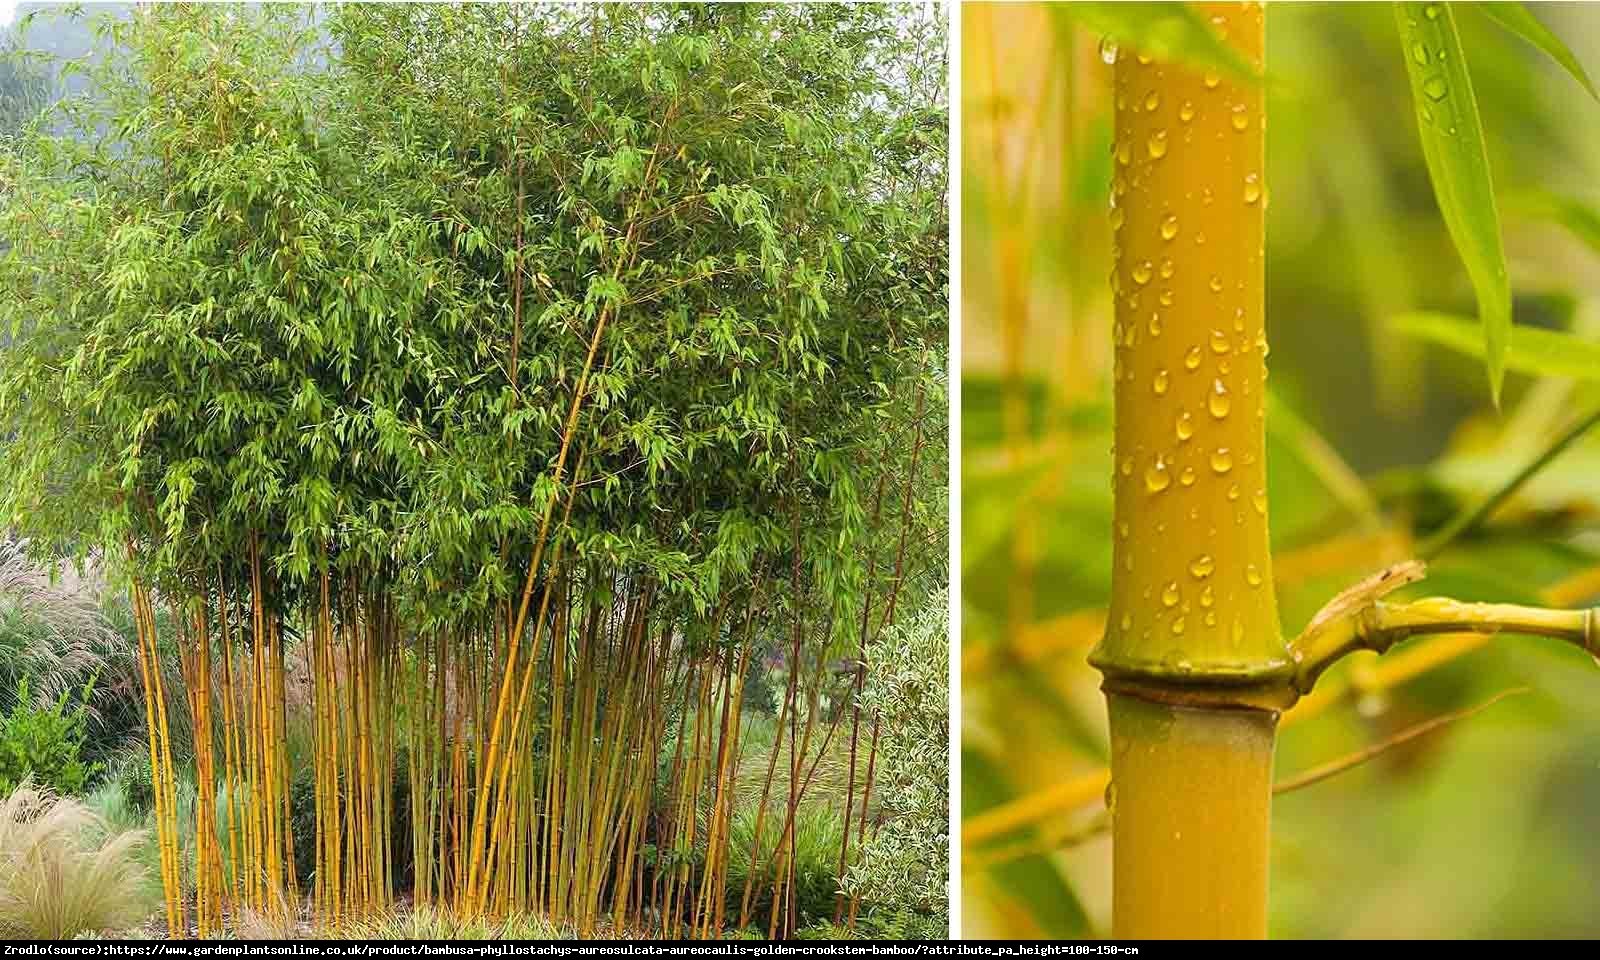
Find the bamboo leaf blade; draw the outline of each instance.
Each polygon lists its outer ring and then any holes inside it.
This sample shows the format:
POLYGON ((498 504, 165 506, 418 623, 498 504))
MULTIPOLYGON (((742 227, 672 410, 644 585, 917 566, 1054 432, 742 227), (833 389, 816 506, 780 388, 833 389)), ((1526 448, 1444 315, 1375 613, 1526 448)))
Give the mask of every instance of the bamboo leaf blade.
POLYGON ((1472 83, 1449 4, 1408 2, 1396 4, 1395 14, 1416 112, 1419 137, 1441 215, 1473 286, 1483 329, 1484 353, 1493 403, 1498 407, 1512 328, 1511 293, 1485 140, 1472 83))
MULTIPOLYGON (((1562 377, 1588 381, 1600 381, 1600 343, 1568 333, 1533 327, 1518 326, 1511 330, 1505 361, 1506 369, 1541 377, 1562 377)), ((1431 312, 1413 312, 1397 315, 1389 320, 1391 328, 1404 335, 1432 342, 1473 357, 1484 358, 1485 342, 1474 329, 1470 319, 1454 315, 1431 312)))
POLYGON ((1477 2, 1472 5, 1490 19, 1537 48, 1558 64, 1596 100, 1600 102, 1600 95, 1583 66, 1565 43, 1531 13, 1525 4, 1517 2, 1477 2))

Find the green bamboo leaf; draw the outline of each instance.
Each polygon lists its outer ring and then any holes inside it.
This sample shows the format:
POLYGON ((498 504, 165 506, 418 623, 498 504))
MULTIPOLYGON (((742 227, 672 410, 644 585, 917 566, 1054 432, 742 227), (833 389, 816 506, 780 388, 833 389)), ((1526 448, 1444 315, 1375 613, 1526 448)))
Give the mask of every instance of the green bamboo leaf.
POLYGON ((1535 219, 1547 220, 1564 228, 1594 252, 1600 255, 1600 213, 1583 201, 1544 190, 1533 190, 1517 194, 1507 201, 1508 208, 1523 216, 1535 219))
POLYGON ((1524 4, 1516 2, 1476 2, 1472 5, 1501 26, 1538 48, 1563 68, 1586 89, 1592 98, 1600 102, 1600 96, 1587 73, 1569 48, 1547 27, 1532 15, 1524 4))
POLYGON ((1179 62, 1195 67, 1212 68, 1247 82, 1258 83, 1262 76, 1187 3, 1139 2, 1074 2, 1047 5, 1053 15, 1075 22, 1107 38, 1107 42, 1126 46, 1157 59, 1179 62))
POLYGON ((1404 2, 1396 4, 1395 10, 1425 159, 1441 214, 1474 288, 1483 329, 1484 352, 1492 399, 1498 407, 1512 325, 1510 290, 1487 152, 1473 88, 1449 3, 1404 2))
MULTIPOLYGON (((1600 343, 1566 333, 1525 326, 1512 328, 1505 361, 1506 368, 1533 375, 1600 381, 1600 343)), ((1442 345, 1471 356, 1483 357, 1485 348, 1484 341, 1473 328, 1473 322, 1468 318, 1438 313, 1417 312, 1398 315, 1390 319, 1390 324, 1397 332, 1442 345)))

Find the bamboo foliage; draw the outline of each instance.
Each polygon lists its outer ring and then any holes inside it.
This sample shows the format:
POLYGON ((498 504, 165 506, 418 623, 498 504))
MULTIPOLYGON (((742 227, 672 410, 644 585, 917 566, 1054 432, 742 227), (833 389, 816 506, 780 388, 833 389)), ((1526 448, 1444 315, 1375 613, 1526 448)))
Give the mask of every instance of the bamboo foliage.
POLYGON ((943 363, 945 275, 941 101, 897 86, 931 48, 881 8, 349 7, 323 11, 157 6, 111 24, 87 92, 63 106, 63 130, 114 130, 111 141, 39 135, 2 161, 3 318, 15 332, 0 379, 0 419, 19 442, 0 452, 4 515, 46 551, 121 547, 136 611, 168 931, 215 936, 241 911, 285 917, 303 907, 327 925, 363 923, 409 889, 413 901, 472 916, 537 911, 588 934, 603 927, 714 937, 735 917, 784 934, 798 926, 793 863, 797 809, 832 737, 823 691, 871 577, 939 579, 942 549, 921 508, 938 472, 883 450, 882 423, 921 450, 943 363), (761 814, 780 825, 786 844, 738 891, 728 881, 747 678, 776 658, 787 672, 784 797, 771 789, 780 747, 769 762, 761 814), (196 734, 194 860, 181 854, 169 712, 186 707, 196 734), (906 502, 869 518, 858 491, 877 488, 906 502), (185 689, 166 690, 158 665, 175 649, 185 689), (769 916, 752 917, 750 882, 772 890, 769 916))

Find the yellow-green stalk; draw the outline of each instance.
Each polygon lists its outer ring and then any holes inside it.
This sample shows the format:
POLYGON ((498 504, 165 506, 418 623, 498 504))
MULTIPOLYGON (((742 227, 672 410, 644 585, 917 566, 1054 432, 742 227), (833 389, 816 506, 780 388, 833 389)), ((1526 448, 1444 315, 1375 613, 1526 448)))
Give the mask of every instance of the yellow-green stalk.
MULTIPOLYGON (((1268 533, 1263 419, 1265 404, 1263 95, 1259 85, 1123 50, 1115 63, 1116 124, 1113 192, 1115 331, 1114 579, 1106 633, 1090 659, 1105 675, 1113 747, 1114 931, 1118 937, 1208 936, 1265 936, 1270 785, 1276 712, 1254 694, 1280 686, 1293 669, 1274 600, 1268 533)), ((1264 13, 1259 3, 1204 3, 1196 7, 1246 60, 1259 68, 1264 52, 1264 13)))

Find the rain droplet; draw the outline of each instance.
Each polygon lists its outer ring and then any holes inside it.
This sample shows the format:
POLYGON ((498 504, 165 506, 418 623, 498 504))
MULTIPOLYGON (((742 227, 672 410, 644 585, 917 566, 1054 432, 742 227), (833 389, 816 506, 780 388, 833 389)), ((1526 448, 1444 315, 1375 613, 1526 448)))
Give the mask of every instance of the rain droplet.
POLYGON ((1425 16, 1430 20, 1435 20, 1439 17, 1440 9, 1437 4, 1428 4, 1424 10, 1425 16))
POLYGON ((1216 615, 1214 611, 1207 611, 1204 616, 1204 622, 1207 627, 1213 627, 1216 625, 1217 619, 1216 615))
POLYGON ((1241 306, 1236 308, 1233 323, 1233 327, 1236 332, 1242 332, 1244 327, 1245 309, 1241 306))
POLYGON ((1253 587, 1259 587, 1263 581, 1262 575, 1254 563, 1246 565, 1246 579, 1248 584, 1253 587))
POLYGON ((1195 110, 1192 102, 1186 100, 1181 106, 1179 112, 1179 117, 1181 121, 1186 123, 1192 120, 1195 114, 1195 110))
POLYGON ((1159 313, 1153 311, 1147 325, 1151 336, 1158 336, 1162 333, 1163 325, 1159 313))
POLYGON ((1173 305, 1174 301, 1174 296, 1171 290, 1163 290, 1159 295, 1158 299, 1161 305, 1169 307, 1173 305))
POLYGON ((1133 461, 1131 457, 1125 457, 1121 462, 1119 470, 1123 476, 1131 476, 1133 469, 1133 461))
POLYGON ((1158 92, 1153 91, 1149 92, 1144 100, 1144 107, 1146 111, 1155 111, 1159 105, 1160 99, 1158 92))
POLYGON ((1151 135, 1147 144, 1148 155, 1153 159, 1159 159, 1167 153, 1167 135, 1165 130, 1158 130, 1151 135))
POLYGON ((1194 428, 1191 415, 1186 411, 1180 413, 1176 421, 1175 430, 1179 442, 1186 441, 1192 437, 1194 432, 1194 428))
POLYGON ((1220 293, 1223 287, 1222 281, 1219 275, 1213 274, 1210 279, 1208 285, 1213 292, 1220 293))
POLYGON ((1242 103, 1234 105, 1232 113, 1231 122, 1233 128, 1237 131, 1243 132, 1248 128, 1249 120, 1246 106, 1242 103))
POLYGON ((1171 258, 1163 258, 1160 265, 1160 276, 1164 279, 1169 279, 1175 274, 1175 265, 1171 258))
POLYGON ((1134 265, 1131 272, 1132 277, 1136 283, 1142 286, 1150 280, 1152 275, 1152 265, 1150 261, 1146 260, 1134 265))
POLYGON ((1228 473, 1233 465, 1233 459, 1230 450, 1226 447, 1217 449, 1211 454, 1210 461, 1213 471, 1220 475, 1228 473))
MULTIPOLYGON (((1116 158, 1119 165, 1126 166, 1130 164, 1131 160, 1131 151, 1127 141, 1119 141, 1116 148, 1116 158)), ((1114 189, 1117 184, 1114 180, 1114 189)), ((1116 192, 1125 192, 1125 190, 1116 192)))
POLYGON ((1209 554, 1201 554, 1194 559, 1189 566, 1190 573, 1197 579, 1204 579, 1210 576, 1215 568, 1215 562, 1209 554))
POLYGON ((1423 84, 1423 91, 1430 99, 1437 102, 1442 100, 1448 95, 1448 86, 1443 77, 1435 75, 1425 80, 1423 84))
POLYGON ((1262 516, 1266 516, 1268 503, 1266 491, 1258 488, 1252 496, 1252 502, 1257 513, 1262 516))
POLYGON ((1185 487, 1192 486, 1196 479, 1195 470, 1191 467, 1185 467, 1180 474, 1180 484, 1185 487))
POLYGON ((1132 623, 1131 615, 1124 613, 1121 618, 1120 623, 1122 631, 1127 631, 1131 629, 1132 623))
POLYGON ((1172 633, 1176 635, 1180 635, 1184 633, 1186 626, 1186 618, 1182 616, 1178 616, 1172 621, 1171 628, 1172 633))
POLYGON ((1199 601, 1202 608, 1210 608, 1214 603, 1215 599, 1212 587, 1208 584, 1202 590, 1199 601))
POLYGON ((1172 607, 1176 605, 1181 598, 1181 594, 1179 586, 1176 581, 1171 581, 1164 589, 1161 597, 1163 604, 1167 607, 1172 607))
POLYGON ((1121 207, 1113 207, 1110 216, 1110 223, 1114 231, 1120 230, 1123 226, 1125 222, 1125 213, 1121 207))
POLYGON ((1198 346, 1194 346, 1186 353, 1184 362, 1187 369, 1191 371, 1197 369, 1201 362, 1202 354, 1201 350, 1198 346))
POLYGON ((1137 62, 1141 65, 1148 65, 1153 62, 1151 56, 1141 53, 1136 56, 1137 62))
POLYGON ((1178 219, 1175 214, 1168 214, 1162 221, 1160 227, 1160 231, 1162 238, 1169 241, 1175 238, 1179 230, 1178 219))
POLYGON ((1230 345, 1227 336, 1223 331, 1219 330, 1213 329, 1211 333, 1210 343, 1212 351, 1218 355, 1229 353, 1230 345))
POLYGON ((1208 70, 1203 77, 1203 81, 1206 88, 1210 89, 1214 89, 1220 84, 1220 76, 1216 71, 1208 70))
POLYGON ((1145 484, 1150 493, 1158 493, 1166 489, 1170 484, 1171 478, 1163 459, 1158 456, 1154 464, 1145 471, 1145 484))
POLYGON ((1118 44, 1114 36, 1108 34, 1102 37, 1099 44, 1099 51, 1102 61, 1108 65, 1115 65, 1119 58, 1119 51, 1118 44))
POLYGON ((1231 404, 1231 399, 1224 385, 1220 380, 1214 380, 1212 391, 1209 395, 1207 401, 1208 410, 1213 417, 1217 419, 1227 418, 1231 404))
POLYGON ((1253 172, 1246 175, 1243 194, 1244 200, 1247 204, 1253 204, 1260 200, 1262 193, 1258 174, 1253 172))
POLYGON ((1156 395, 1163 395, 1167 392, 1169 384, 1169 377, 1166 369, 1161 369, 1156 372, 1153 382, 1153 388, 1156 395))

